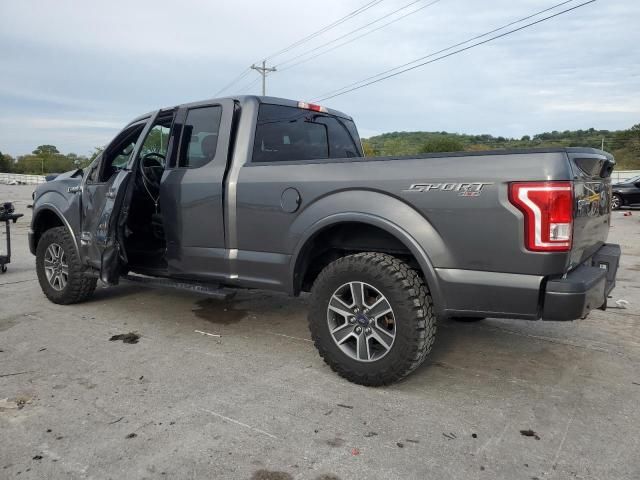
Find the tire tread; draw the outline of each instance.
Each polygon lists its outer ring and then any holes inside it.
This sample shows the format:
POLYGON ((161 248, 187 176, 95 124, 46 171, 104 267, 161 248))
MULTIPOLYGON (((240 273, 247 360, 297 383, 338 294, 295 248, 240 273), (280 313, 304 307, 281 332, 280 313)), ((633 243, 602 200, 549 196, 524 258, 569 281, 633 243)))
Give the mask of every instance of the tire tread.
POLYGON ((373 373, 363 373, 351 368, 334 357, 325 347, 318 331, 319 326, 313 320, 313 313, 309 317, 309 325, 313 341, 320 355, 333 371, 352 382, 370 386, 378 386, 393 383, 407 376, 422 364, 429 353, 434 343, 437 324, 432 299, 426 285, 418 273, 401 260, 388 254, 373 252, 364 252, 339 258, 324 269, 317 277, 312 288, 313 302, 322 302, 316 295, 322 285, 330 281, 337 271, 358 267, 367 269, 376 277, 382 279, 387 277, 400 286, 410 304, 416 326, 417 334, 409 352, 404 361, 373 373))
POLYGON ((43 291, 49 300, 57 304, 65 305, 83 302, 92 295, 97 285, 97 279, 85 275, 83 266, 81 263, 79 255, 69 231, 64 227, 56 227, 46 231, 42 236, 38 244, 36 258, 38 280, 43 291), (69 274, 67 286, 62 292, 57 292, 50 287, 42 266, 44 252, 47 246, 54 241, 63 247, 69 267, 69 274))

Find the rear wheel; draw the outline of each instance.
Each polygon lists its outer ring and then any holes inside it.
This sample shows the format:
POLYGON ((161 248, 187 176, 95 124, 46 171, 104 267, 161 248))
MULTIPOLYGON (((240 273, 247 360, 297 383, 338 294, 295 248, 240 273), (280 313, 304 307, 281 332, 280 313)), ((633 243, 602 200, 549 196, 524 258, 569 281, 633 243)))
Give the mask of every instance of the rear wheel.
POLYGON ((330 264, 320 274, 313 285, 309 322, 312 338, 322 358, 338 374, 355 383, 371 386, 388 384, 403 378, 414 370, 424 361, 434 342, 436 330, 436 321, 431 297, 424 283, 417 273, 402 261, 389 255, 377 253, 361 253, 341 258, 330 264))
POLYGON ((613 194, 611 200, 611 209, 614 210, 618 210, 622 205, 622 199, 619 195, 615 194, 613 194))
POLYGON ((86 277, 71 235, 65 227, 57 227, 46 231, 39 240, 36 253, 36 269, 40 285, 47 298, 54 303, 61 304, 68 304, 77 303, 85 300, 94 292, 98 279, 86 277))

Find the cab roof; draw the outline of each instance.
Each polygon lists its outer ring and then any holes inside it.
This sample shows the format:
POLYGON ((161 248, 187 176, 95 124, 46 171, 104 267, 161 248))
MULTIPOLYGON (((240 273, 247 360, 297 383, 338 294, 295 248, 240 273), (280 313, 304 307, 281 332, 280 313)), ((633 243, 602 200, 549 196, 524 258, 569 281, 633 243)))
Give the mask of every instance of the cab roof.
MULTIPOLYGON (((267 96, 243 95, 235 96, 220 97, 186 103, 163 108, 160 109, 161 112, 168 112, 180 108, 186 108, 219 101, 224 100, 228 100, 237 101, 241 104, 253 101, 266 104, 271 104, 287 106, 297 108, 299 107, 299 101, 277 97, 267 96)), ((351 117, 340 111, 332 109, 326 108, 326 112, 331 115, 340 117, 352 121, 351 117)), ((129 123, 132 124, 147 119, 156 112, 152 111, 137 117, 129 123)))

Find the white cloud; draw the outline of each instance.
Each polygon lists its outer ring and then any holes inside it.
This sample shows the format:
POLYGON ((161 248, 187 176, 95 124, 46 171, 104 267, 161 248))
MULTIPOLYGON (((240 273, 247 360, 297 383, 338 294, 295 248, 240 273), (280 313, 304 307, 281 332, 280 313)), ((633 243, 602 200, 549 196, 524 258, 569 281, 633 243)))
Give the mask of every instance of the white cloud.
MULTIPOLYGON (((186 0, 178 2, 113 0, 106 2, 25 0, 0 3, 0 66, 0 150, 15 154, 24 153, 41 143, 53 143, 63 150, 84 153, 103 143, 131 118, 160 107, 209 97, 251 63, 307 35, 367 2, 363 0, 325 0, 321 2, 237 0, 233 2, 186 0)), ((640 92, 640 64, 635 45, 640 44, 640 1, 598 2, 506 38, 326 102, 330 106, 353 115, 363 136, 387 131, 410 130, 442 130, 515 136, 543 131, 593 127, 610 129, 623 128, 639 122, 637 97, 640 92)), ((435 5, 368 36, 297 67, 272 75, 268 81, 269 94, 304 100, 445 47, 552 5, 552 0, 494 0, 482 3, 472 0, 442 0, 435 5)), ((277 63, 367 23, 403 5, 410 0, 388 0, 297 50, 273 59, 277 63)), ((245 80, 256 78, 253 71, 245 80)))
POLYGON ((9 128, 18 125, 30 129, 43 130, 78 129, 107 129, 112 130, 122 128, 123 122, 112 122, 95 119, 77 119, 46 117, 15 117, 13 118, 0 118, 0 127, 9 128))
POLYGON ((606 113, 629 113, 638 115, 640 118, 640 102, 636 99, 631 99, 626 104, 622 101, 616 103, 593 101, 587 101, 565 102, 560 101, 546 102, 543 104, 543 108, 550 111, 581 112, 586 112, 595 114, 606 113))

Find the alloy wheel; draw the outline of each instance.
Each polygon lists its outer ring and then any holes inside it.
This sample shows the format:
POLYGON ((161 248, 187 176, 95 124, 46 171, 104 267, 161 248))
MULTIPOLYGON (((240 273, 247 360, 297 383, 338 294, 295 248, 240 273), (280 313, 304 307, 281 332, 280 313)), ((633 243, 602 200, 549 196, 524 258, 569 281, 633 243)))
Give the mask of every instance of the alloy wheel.
POLYGON ((396 322, 392 307, 386 297, 377 289, 368 283, 354 281, 342 285, 331 296, 327 309, 327 320, 330 333, 336 345, 349 357, 360 362, 371 362, 383 358, 391 349, 394 343, 396 335, 396 322))
POLYGON ((62 291, 68 283, 69 269, 66 259, 65 253, 62 247, 56 243, 51 243, 46 250, 44 260, 44 268, 46 277, 51 287, 57 291, 62 291))

